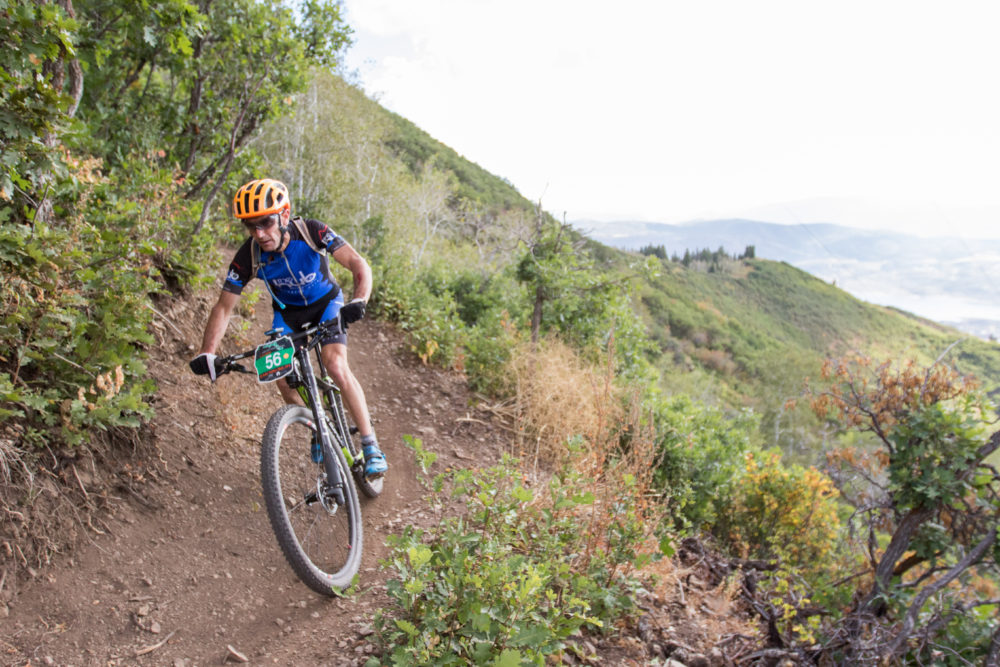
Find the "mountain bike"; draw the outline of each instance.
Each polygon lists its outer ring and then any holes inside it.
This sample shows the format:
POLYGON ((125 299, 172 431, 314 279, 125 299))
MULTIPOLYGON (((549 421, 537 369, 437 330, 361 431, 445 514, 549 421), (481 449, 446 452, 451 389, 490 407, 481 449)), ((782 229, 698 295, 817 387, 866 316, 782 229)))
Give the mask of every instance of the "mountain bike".
POLYGON ((284 405, 271 416, 262 435, 261 476, 264 498, 271 525, 283 554, 299 578, 315 592, 332 596, 351 586, 359 569, 363 550, 363 530, 358 488, 369 498, 378 496, 383 488, 384 476, 366 477, 364 458, 354 437, 358 430, 348 425, 340 390, 327 374, 320 355, 320 342, 328 333, 344 331, 338 317, 290 335, 275 330, 267 331, 268 341, 250 350, 216 360, 217 375, 235 371, 257 375, 261 384, 283 378, 298 391, 306 406, 284 405), (322 374, 317 376, 312 363, 312 349, 322 374), (253 370, 238 362, 253 357, 253 370))

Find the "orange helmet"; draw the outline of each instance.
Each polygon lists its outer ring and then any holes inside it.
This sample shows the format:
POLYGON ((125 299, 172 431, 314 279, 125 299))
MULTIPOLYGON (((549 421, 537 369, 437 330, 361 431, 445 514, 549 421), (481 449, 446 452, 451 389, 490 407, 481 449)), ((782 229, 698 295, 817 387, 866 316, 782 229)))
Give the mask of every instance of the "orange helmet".
POLYGON ((279 181, 271 179, 259 179, 248 182, 237 190, 233 203, 233 209, 235 217, 242 219, 258 217, 282 211, 284 209, 290 209, 290 201, 287 187, 279 181))

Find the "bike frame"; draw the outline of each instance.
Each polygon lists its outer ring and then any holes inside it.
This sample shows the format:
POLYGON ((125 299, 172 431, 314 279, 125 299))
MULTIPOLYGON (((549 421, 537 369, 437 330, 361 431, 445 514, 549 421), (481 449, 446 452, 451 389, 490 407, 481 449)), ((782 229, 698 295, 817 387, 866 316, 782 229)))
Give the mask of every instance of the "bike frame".
MULTIPOLYGON (((315 349, 316 357, 319 368, 323 371, 321 376, 317 376, 314 370, 310 369, 316 385, 316 390, 325 400, 317 400, 309 393, 307 383, 300 384, 296 388, 305 403, 310 406, 316 419, 319 409, 328 408, 333 420, 334 433, 328 433, 332 444, 335 440, 339 445, 349 466, 353 468, 359 459, 351 446, 351 435, 343 405, 341 390, 329 376, 323 363, 320 346, 316 344, 309 346, 315 349)), ((299 364, 311 365, 308 360, 300 360, 299 364)), ((304 356, 308 356, 308 351, 304 349, 304 356)), ((326 424, 327 429, 332 425, 326 424)), ((324 456, 329 452, 324 451, 324 456)))
POLYGON ((296 361, 294 375, 298 375, 296 388, 313 415, 314 426, 319 436, 323 454, 323 464, 330 486, 334 488, 342 487, 344 483, 332 448, 336 440, 340 447, 349 467, 355 466, 355 458, 348 443, 349 433, 335 434, 331 432, 323 402, 320 386, 322 381, 326 398, 337 421, 337 427, 346 431, 347 426, 340 396, 340 391, 328 375, 321 356, 320 334, 336 325, 336 329, 341 330, 339 318, 311 327, 304 331, 290 336, 293 342, 308 337, 308 343, 296 348, 294 356, 296 361), (319 366, 322 370, 322 377, 317 377, 308 353, 314 348, 319 366))
MULTIPOLYGON (((353 467, 358 459, 350 446, 350 437, 339 389, 328 375, 322 361, 320 340, 328 330, 344 331, 338 317, 289 335, 293 343, 304 338, 308 339, 306 343, 294 349, 294 371, 289 377, 295 376, 296 388, 313 415, 313 425, 319 436, 323 454, 323 466, 331 487, 342 489, 344 481, 336 464, 333 443, 337 439, 349 467, 353 467), (335 437, 327 420, 320 386, 320 382, 340 433, 335 437), (316 376, 309 354, 315 348, 319 366, 323 370, 322 377, 316 376)), ((233 370, 248 373, 254 373, 236 362, 254 355, 254 349, 225 358, 226 364, 222 374, 233 370)), ((278 331, 271 330, 266 334, 271 340, 280 335, 278 331)))

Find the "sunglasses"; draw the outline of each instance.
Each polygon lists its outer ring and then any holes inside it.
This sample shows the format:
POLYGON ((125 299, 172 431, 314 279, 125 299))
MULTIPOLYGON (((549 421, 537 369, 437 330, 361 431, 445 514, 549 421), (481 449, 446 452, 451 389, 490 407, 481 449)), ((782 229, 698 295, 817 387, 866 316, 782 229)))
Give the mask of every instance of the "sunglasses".
POLYGON ((258 222, 254 222, 247 220, 243 220, 243 225, 250 234, 256 231, 269 229, 275 225, 278 219, 278 214, 271 214, 262 218, 258 222))

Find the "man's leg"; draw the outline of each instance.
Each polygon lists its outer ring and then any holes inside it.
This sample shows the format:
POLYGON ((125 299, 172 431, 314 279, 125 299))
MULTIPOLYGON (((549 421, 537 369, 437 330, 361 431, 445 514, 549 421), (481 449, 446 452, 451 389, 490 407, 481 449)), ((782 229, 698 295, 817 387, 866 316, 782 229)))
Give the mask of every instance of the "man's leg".
POLYGON ((361 436, 371 435, 372 431, 370 415, 363 390, 360 384, 349 367, 347 359, 347 349, 346 345, 335 343, 322 346, 322 356, 324 365, 337 386, 341 389, 345 404, 355 423, 361 436))
POLYGON ((335 383, 341 390, 345 405, 358 429, 366 462, 366 474, 373 475, 384 473, 387 468, 384 455, 379 448, 373 429, 364 391, 348 365, 346 345, 339 343, 331 343, 323 346, 321 353, 324 365, 335 383))
POLYGON ((297 391, 289 386, 284 377, 276 381, 277 386, 282 398, 286 404, 293 404, 304 405, 297 391))

